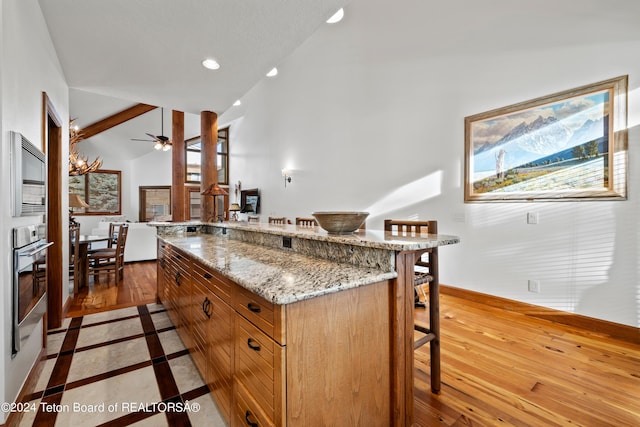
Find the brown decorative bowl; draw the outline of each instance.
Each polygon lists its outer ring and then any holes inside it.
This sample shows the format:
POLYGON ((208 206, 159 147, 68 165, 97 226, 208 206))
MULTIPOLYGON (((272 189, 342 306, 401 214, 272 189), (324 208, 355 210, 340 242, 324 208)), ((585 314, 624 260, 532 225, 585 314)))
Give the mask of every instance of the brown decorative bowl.
POLYGON ((312 214, 316 219, 321 227, 329 233, 332 234, 348 234, 352 233, 360 227, 365 221, 369 214, 368 212, 329 211, 325 212, 315 212, 312 214))

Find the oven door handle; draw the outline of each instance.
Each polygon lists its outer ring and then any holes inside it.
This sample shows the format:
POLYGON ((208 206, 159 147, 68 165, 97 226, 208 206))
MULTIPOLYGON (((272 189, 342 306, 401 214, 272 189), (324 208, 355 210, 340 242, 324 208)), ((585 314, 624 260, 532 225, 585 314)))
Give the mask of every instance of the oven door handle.
POLYGON ((54 244, 54 242, 49 242, 32 250, 28 252, 20 253, 19 254, 20 257, 33 257, 37 254, 46 249, 54 244))

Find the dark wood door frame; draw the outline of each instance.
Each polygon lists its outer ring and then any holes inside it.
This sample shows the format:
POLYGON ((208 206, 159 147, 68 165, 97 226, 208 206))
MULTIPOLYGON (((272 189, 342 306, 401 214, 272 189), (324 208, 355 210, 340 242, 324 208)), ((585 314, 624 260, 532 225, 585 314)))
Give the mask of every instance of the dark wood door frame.
POLYGON ((63 123, 47 94, 43 92, 42 100, 43 108, 42 129, 43 147, 47 154, 47 196, 48 200, 46 217, 47 223, 47 241, 55 243, 48 249, 47 258, 47 325, 48 329, 61 327, 63 315, 63 239, 62 196, 63 192, 62 183, 62 172, 63 160, 62 149, 63 145, 62 136, 62 129, 63 123))

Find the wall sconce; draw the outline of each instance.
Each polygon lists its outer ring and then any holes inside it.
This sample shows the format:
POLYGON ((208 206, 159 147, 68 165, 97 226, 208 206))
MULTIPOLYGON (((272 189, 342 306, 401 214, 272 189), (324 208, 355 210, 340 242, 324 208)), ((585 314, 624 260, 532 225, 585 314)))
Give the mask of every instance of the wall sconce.
POLYGON ((284 178, 284 184, 285 188, 287 187, 287 183, 290 183, 292 179, 290 175, 290 171, 287 169, 282 169, 282 175, 284 178))

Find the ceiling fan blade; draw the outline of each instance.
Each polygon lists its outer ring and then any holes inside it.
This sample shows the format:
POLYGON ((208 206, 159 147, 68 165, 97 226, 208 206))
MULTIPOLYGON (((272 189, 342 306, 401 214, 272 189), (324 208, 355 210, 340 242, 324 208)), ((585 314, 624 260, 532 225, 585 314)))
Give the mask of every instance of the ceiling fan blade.
POLYGON ((152 142, 156 142, 156 140, 142 139, 131 139, 131 141, 137 141, 152 142))
POLYGON ((145 134, 152 138, 153 138, 154 141, 160 141, 162 140, 158 137, 149 133, 147 133, 145 134))

